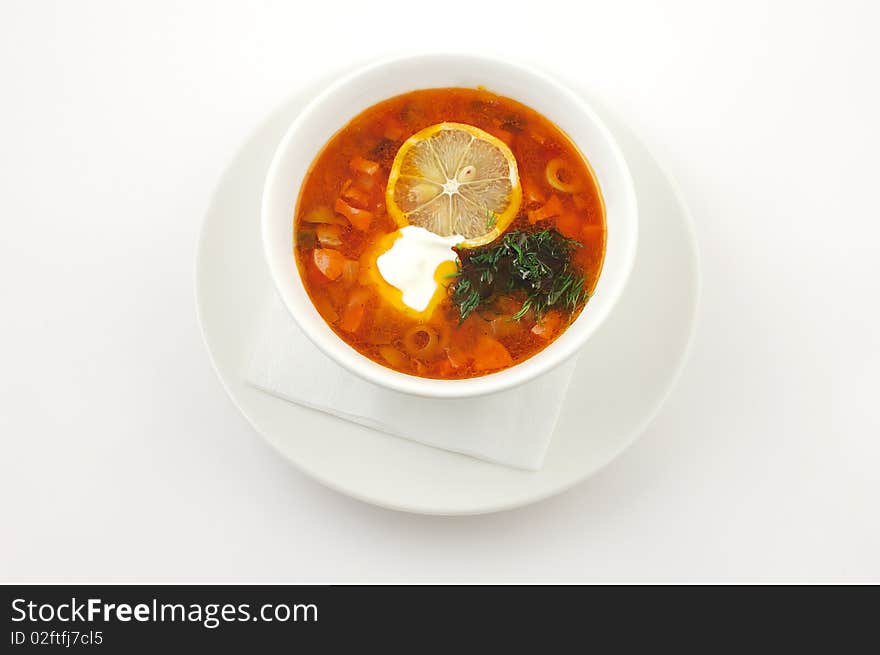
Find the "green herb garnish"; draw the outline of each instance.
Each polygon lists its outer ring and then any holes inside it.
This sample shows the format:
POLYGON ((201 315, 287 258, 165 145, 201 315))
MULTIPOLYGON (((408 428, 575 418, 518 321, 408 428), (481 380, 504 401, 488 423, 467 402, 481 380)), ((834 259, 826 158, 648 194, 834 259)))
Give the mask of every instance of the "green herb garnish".
POLYGON ((538 319, 551 308, 573 311, 587 299, 583 276, 572 266, 571 255, 574 249, 583 246, 578 241, 567 238, 553 228, 534 232, 515 230, 504 235, 500 242, 470 251, 462 251, 455 281, 451 287, 452 300, 458 307, 461 322, 477 308, 491 304, 501 295, 523 294, 525 298, 520 308, 510 319, 519 320, 531 310, 538 319))

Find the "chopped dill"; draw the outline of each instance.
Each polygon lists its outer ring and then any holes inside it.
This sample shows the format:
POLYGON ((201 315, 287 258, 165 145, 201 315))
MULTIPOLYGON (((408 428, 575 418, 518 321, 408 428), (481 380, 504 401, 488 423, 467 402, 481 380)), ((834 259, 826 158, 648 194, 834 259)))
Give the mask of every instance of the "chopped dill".
POLYGON ((511 320, 520 320, 531 310, 538 319, 551 308, 574 312, 587 298, 583 276, 572 266, 571 253, 583 245, 575 240, 567 238, 553 228, 532 232, 513 230, 493 244, 469 251, 462 251, 454 282, 451 286, 451 296, 459 311, 460 321, 464 320, 479 307, 493 303, 501 295, 523 294, 525 299, 519 310, 511 316, 511 320))

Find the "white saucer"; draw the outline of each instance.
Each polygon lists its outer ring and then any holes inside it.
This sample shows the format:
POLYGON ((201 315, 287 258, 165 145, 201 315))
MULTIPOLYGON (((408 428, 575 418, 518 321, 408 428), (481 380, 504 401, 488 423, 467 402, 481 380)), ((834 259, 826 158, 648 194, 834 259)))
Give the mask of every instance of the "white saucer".
POLYGON ((302 471, 330 487, 364 501, 394 509, 431 514, 472 514, 510 509, 552 496, 589 477, 616 457, 640 435, 660 409, 683 367, 693 333, 699 290, 699 272, 696 241, 687 208, 668 177, 632 133, 606 112, 600 112, 621 146, 635 180, 640 216, 640 244, 632 276, 618 306, 583 350, 542 471, 524 472, 392 437, 273 397, 244 384, 243 373, 263 298, 275 291, 264 260, 260 240, 260 199, 266 170, 281 136, 314 89, 309 89, 270 116, 248 139, 222 176, 204 220, 196 261, 196 296, 202 332, 216 370, 234 403, 264 438, 302 471))

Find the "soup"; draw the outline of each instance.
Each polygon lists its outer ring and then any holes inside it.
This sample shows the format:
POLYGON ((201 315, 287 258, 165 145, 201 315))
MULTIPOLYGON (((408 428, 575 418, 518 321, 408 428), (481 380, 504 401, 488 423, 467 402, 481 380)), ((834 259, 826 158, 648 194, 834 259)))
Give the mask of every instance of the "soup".
POLYGON ((555 340, 584 309, 601 273, 607 231, 601 194, 587 161, 565 134, 545 117, 520 103, 482 89, 451 88, 419 90, 386 100, 366 109, 332 137, 313 162, 301 189, 294 220, 294 251, 305 288, 319 313, 339 337, 368 358, 402 373, 429 378, 461 379, 499 372, 535 355, 555 340))

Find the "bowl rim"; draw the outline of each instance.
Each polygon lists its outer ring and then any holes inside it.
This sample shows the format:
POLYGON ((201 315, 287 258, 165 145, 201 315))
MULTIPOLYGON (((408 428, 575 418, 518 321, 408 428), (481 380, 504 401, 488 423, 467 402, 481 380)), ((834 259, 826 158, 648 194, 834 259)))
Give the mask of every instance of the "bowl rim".
MULTIPOLYGON (((638 234, 638 209, 634 185, 630 172, 619 146, 608 128, 584 98, 546 73, 525 64, 487 55, 462 52, 432 52, 383 58, 359 67, 337 78, 312 99, 288 126, 276 149, 266 174, 261 201, 261 231, 264 254, 275 288, 288 311, 304 334, 330 359, 367 381, 392 390, 416 396, 439 398, 465 398, 500 392, 530 381, 573 357, 605 320, 619 300, 634 265, 638 234), (574 328, 587 312, 583 311, 566 331, 578 336, 563 341, 561 337, 531 357, 499 372, 473 378, 446 380, 413 376, 384 366, 363 355, 339 337, 320 316, 312 304, 300 275, 290 276, 285 274, 275 254, 276 246, 270 197, 279 178, 279 171, 298 134, 314 115, 346 87, 375 72, 401 64, 429 60, 445 60, 459 65, 465 60, 509 69, 519 74, 529 76, 564 96, 589 122, 607 150, 629 211, 624 212, 630 235, 621 252, 622 262, 613 288, 602 288, 608 299, 591 310, 592 328, 579 334, 574 328), (292 293, 304 298, 319 321, 303 320, 294 307, 292 293)), ((441 87, 428 82, 425 86, 415 86, 412 90, 441 87)), ((303 180, 299 180, 294 207, 297 203, 303 180)), ((295 258, 292 239, 288 256, 295 258)), ((358 108, 356 115, 375 103, 358 108)), ((597 284, 601 284, 605 269, 604 265, 597 284)), ((570 137, 577 147, 583 150, 574 137, 570 137)), ((289 217, 292 233, 294 215, 289 217)), ((314 161, 317 151, 311 155, 310 163, 314 161)), ((344 128, 344 121, 336 130, 344 128)))

